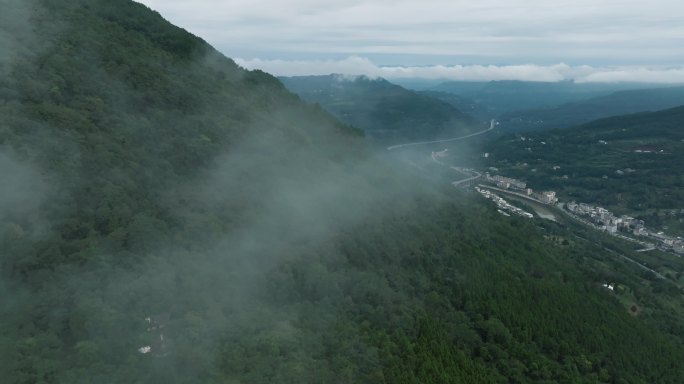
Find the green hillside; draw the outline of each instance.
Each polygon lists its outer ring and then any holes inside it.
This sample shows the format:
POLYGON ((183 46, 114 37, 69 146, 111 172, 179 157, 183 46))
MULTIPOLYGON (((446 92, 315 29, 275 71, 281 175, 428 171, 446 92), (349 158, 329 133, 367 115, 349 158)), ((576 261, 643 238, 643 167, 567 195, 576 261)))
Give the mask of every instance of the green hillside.
POLYGON ((482 124, 446 102, 402 88, 383 79, 371 79, 364 77, 347 78, 341 75, 305 76, 280 78, 287 88, 309 102, 317 103, 347 124, 361 128, 372 138, 383 144, 395 144, 409 140, 426 140, 447 138, 462 135, 482 129, 482 124))
POLYGON ((288 92, 276 78, 261 72, 243 70, 196 37, 172 25, 141 4, 125 0, 3 1, 0 19, 3 75, 0 79, 0 376, 2 383, 550 383, 679 383, 684 376, 680 287, 645 275, 560 225, 500 216, 492 205, 467 194, 429 182, 398 159, 372 153, 359 132, 288 92), (600 286, 607 280, 621 282, 625 292, 612 294, 600 286))
POLYGON ((684 106, 662 111, 629 115, 602 119, 577 127, 540 133, 526 133, 507 136, 493 143, 485 150, 491 152, 490 164, 513 176, 524 177, 536 188, 546 188, 558 190, 568 199, 596 203, 620 213, 628 213, 641 216, 654 226, 669 225, 669 229, 684 234, 682 221, 664 212, 684 208, 684 177, 681 171, 684 167, 684 128, 681 123, 684 116, 684 106))
POLYGON ((684 87, 672 87, 670 88, 644 89, 615 92, 609 95, 565 104, 551 108, 534 110, 509 112, 499 117, 503 129, 509 131, 524 131, 562 128, 581 124, 601 118, 640 112, 661 110, 684 105, 684 87))

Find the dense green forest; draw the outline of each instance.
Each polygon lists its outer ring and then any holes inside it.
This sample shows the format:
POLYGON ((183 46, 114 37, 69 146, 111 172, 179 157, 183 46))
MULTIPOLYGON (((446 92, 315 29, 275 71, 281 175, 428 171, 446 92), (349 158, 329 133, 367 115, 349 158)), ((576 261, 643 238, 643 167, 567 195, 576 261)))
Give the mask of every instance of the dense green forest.
POLYGON ((563 128, 578 125, 602 118, 641 112, 662 110, 684 105, 684 87, 670 87, 668 88, 642 89, 616 92, 609 95, 583 100, 548 108, 523 111, 515 111, 503 114, 499 119, 503 129, 509 132, 516 131, 526 131, 563 128))
POLYGON ((360 131, 339 122, 319 107, 306 104, 268 73, 243 70, 196 37, 172 25, 141 4, 125 0, 19 1, 1 0, 0 47, 3 51, 0 84, 0 345, 0 377, 3 383, 420 383, 679 383, 684 374, 681 317, 671 307, 681 296, 681 287, 660 281, 608 256, 603 248, 560 225, 499 216, 494 207, 466 193, 443 188, 399 165, 400 161, 372 152, 360 131), (618 281, 624 289, 613 294, 600 286, 607 281, 618 281))
POLYGON ((416 93, 382 79, 372 79, 365 77, 346 77, 342 75, 330 75, 326 76, 301 76, 280 78, 287 88, 307 101, 319 104, 342 121, 364 130, 369 137, 382 144, 395 144, 412 140, 440 139, 463 135, 482 129, 489 120, 485 118, 478 121, 451 104, 424 94, 416 93))
POLYGON ((490 152, 489 164, 499 169, 501 173, 527 179, 533 188, 558 190, 566 200, 573 199, 582 202, 595 203, 620 213, 627 213, 640 216, 653 226, 665 225, 681 234, 684 227, 680 211, 684 206, 684 176, 681 171, 684 167, 684 132, 681 122, 684 117, 684 106, 662 111, 635 114, 602 119, 577 127, 538 133, 524 133, 503 137, 489 144, 484 150, 490 152))

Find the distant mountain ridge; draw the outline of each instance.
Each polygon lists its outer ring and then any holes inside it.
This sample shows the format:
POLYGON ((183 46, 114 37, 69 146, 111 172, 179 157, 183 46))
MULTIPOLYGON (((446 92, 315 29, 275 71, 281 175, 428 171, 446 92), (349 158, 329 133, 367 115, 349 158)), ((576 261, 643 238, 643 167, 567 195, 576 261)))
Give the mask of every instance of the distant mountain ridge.
POLYGON ((668 87, 668 85, 658 84, 626 83, 576 83, 572 81, 544 82, 505 80, 506 81, 475 82, 455 81, 445 82, 428 90, 452 93, 472 100, 489 108, 498 115, 517 110, 523 110, 550 107, 570 102, 597 97, 604 96, 617 91, 648 88, 668 87))
POLYGON ((467 134, 480 128, 480 123, 448 103, 408 90, 381 78, 373 79, 364 76, 354 77, 339 75, 318 76, 280 77, 280 79, 288 89, 308 102, 317 103, 347 124, 363 129, 371 138, 386 143, 399 142, 403 140, 427 140, 467 134))
POLYGON ((488 120, 495 117, 497 114, 484 104, 476 102, 466 97, 452 93, 439 91, 418 91, 418 93, 424 95, 438 99, 452 105, 458 109, 480 120, 488 120))
POLYGON ((657 111, 684 105, 684 86, 666 88, 644 89, 621 91, 607 95, 560 105, 560 106, 541 109, 522 111, 515 111, 503 114, 500 119, 504 130, 518 131, 525 130, 540 130, 567 127, 606 117, 649 111, 657 111))

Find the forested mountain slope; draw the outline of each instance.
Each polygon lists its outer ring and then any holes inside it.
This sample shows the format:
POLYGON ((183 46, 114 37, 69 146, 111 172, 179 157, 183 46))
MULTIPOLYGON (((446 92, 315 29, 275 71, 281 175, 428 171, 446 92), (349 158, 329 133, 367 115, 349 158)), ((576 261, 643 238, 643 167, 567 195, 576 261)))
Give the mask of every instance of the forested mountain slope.
POLYGON ((435 98, 408 90, 383 79, 372 79, 365 77, 347 77, 340 75, 302 76, 281 78, 286 87, 307 101, 318 103, 344 122, 363 129, 370 137, 384 144, 395 144, 409 140, 427 140, 448 138, 463 135, 482 129, 483 124, 451 105, 435 98))
POLYGON ((1 70, 0 95, 0 378, 7 383, 249 383, 583 382, 676 383, 682 378, 681 320, 669 314, 630 266, 611 262, 601 250, 577 238, 562 244, 550 236, 571 236, 561 227, 499 216, 494 207, 454 190, 443 190, 367 150, 360 132, 342 124, 321 109, 302 102, 267 73, 243 71, 199 39, 170 24, 144 6, 127 0, 2 1, 0 17, 1 70), (599 285, 609 277, 632 287, 645 315, 636 318, 599 285))

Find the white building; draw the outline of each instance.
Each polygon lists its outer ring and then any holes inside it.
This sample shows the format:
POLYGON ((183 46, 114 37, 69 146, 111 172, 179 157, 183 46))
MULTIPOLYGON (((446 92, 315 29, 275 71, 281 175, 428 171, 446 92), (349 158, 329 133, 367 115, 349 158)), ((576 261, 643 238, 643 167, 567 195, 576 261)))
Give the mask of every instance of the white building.
POLYGON ((549 204, 555 204, 558 200, 554 191, 546 191, 541 193, 541 200, 546 203, 549 204))

